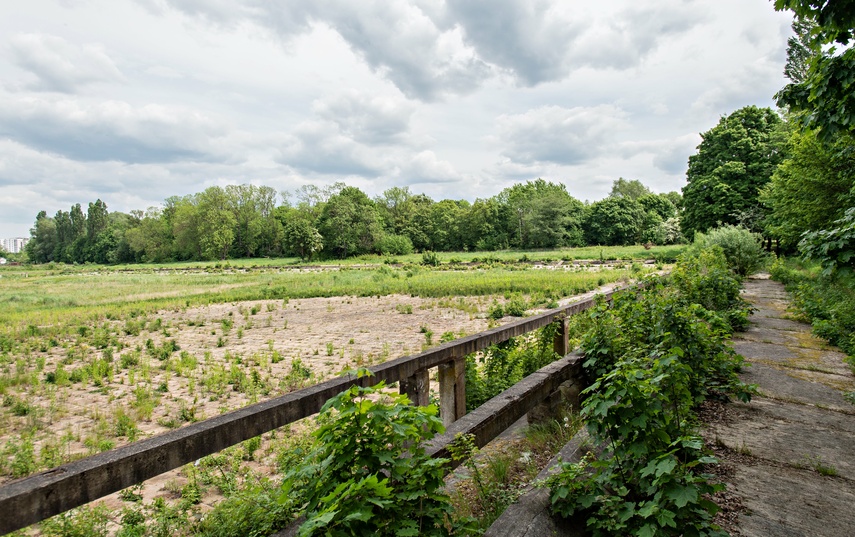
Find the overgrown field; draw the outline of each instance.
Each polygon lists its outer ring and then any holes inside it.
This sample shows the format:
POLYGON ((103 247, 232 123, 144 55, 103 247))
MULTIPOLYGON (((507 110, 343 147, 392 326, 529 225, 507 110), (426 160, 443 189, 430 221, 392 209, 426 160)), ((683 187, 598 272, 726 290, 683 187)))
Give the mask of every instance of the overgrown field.
MULTIPOLYGON (((122 270, 99 267, 16 267, 0 272, 0 377, 0 483, 312 384, 349 367, 368 366, 494 326, 536 308, 555 307, 561 299, 646 272, 640 264, 588 267, 543 267, 527 264, 508 266, 495 263, 461 267, 387 266, 317 270, 284 270, 266 267, 122 270)), ((240 481, 251 469, 258 476, 276 472, 284 453, 293 448, 293 437, 271 434, 205 461, 208 486, 196 502, 214 502, 230 485, 212 478, 240 481)), ((182 497, 181 489, 200 477, 187 469, 158 478, 157 486, 146 486, 145 498, 182 497)))

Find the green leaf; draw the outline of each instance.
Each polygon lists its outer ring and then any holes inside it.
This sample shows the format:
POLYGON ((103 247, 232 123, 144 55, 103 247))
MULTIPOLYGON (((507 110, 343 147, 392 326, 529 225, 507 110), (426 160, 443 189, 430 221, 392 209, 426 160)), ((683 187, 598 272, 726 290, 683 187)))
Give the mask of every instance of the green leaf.
POLYGON ((677 507, 681 508, 690 503, 696 503, 698 500, 698 491, 696 486, 692 485, 688 485, 684 486, 680 485, 675 485, 667 491, 666 496, 673 501, 677 507))

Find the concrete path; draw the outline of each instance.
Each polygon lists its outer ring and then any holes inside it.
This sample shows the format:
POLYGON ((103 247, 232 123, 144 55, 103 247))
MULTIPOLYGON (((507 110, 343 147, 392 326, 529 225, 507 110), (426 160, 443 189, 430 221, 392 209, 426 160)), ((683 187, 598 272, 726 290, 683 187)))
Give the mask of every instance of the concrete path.
POLYGON ((761 275, 745 281, 744 296, 756 308, 749 330, 734 337, 734 348, 752 364, 741 376, 746 382, 758 384, 760 395, 749 404, 727 405, 726 417, 709 425, 709 431, 721 451, 722 463, 733 470, 726 479, 730 493, 738 498, 746 510, 739 515, 734 533, 750 537, 808 536, 843 537, 855 536, 855 407, 844 399, 843 394, 855 390, 855 380, 843 353, 811 335, 809 325, 792 320, 787 310, 789 298, 782 285, 761 275))

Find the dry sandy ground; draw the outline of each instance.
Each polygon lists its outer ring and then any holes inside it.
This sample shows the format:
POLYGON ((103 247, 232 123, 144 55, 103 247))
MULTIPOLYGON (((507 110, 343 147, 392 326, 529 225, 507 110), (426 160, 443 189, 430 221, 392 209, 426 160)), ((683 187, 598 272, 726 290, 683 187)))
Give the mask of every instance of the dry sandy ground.
MULTIPOLYGON (((116 417, 123 413, 134 419, 142 437, 158 434, 187 423, 179 419, 181 409, 192 409, 197 421, 299 388, 299 384, 286 380, 293 361, 299 359, 313 376, 303 381, 306 386, 333 376, 345 368, 373 364, 421 351, 427 343, 438 344, 443 334, 452 333, 454 338, 486 330, 492 322, 485 317, 493 297, 429 299, 397 295, 372 298, 344 297, 229 303, 161 312, 148 318, 148 326, 159 317, 160 330, 142 330, 138 336, 123 334, 124 321, 111 321, 124 350, 112 354, 117 370, 110 381, 99 387, 88 381, 59 388, 42 382, 39 388, 12 390, 8 392, 39 409, 27 416, 15 416, 6 409, 0 416, 0 448, 19 436, 24 429, 37 423, 35 442, 37 460, 45 445, 61 445, 61 453, 77 458, 97 452, 99 442, 107 441, 114 447, 128 443, 127 437, 115 437, 116 417), (161 368, 167 363, 146 354, 147 339, 157 348, 168 340, 174 340, 180 349, 169 359, 178 364, 182 352, 195 358, 197 366, 178 372, 161 368), (238 391, 223 381, 217 390, 205 385, 218 372, 226 376, 235 367, 249 376, 256 371, 261 382, 259 389, 238 391), (158 397, 149 415, 142 413, 134 404, 141 389, 158 397), (120 368, 121 356, 139 350, 140 365, 126 369, 120 368), (222 320, 231 320, 231 329, 224 330, 222 320)), ((147 502, 158 496, 173 497, 187 479, 176 469, 146 482, 142 493, 147 502)), ((265 435, 258 462, 245 463, 257 471, 268 473, 274 470, 271 435, 265 435)), ((62 346, 34 354, 46 360, 41 378, 67 356, 67 349, 62 346)), ((102 354, 101 350, 68 342, 84 355, 64 366, 67 372, 102 354)), ((115 494, 103 500, 111 509, 120 510, 122 503, 115 494)), ((213 486, 203 500, 203 508, 219 499, 213 486)), ((0 484, 12 480, 7 474, 0 478, 0 484)))
MULTIPOLYGON (((39 409, 27 416, 14 416, 8 411, 0 413, 0 447, 18 436, 27 426, 38 425, 35 441, 37 459, 45 445, 59 445, 62 454, 80 457, 97 452, 99 443, 105 441, 115 447, 129 442, 127 438, 115 436, 117 417, 123 413, 132 417, 144 438, 187 423, 180 419, 182 409, 191 410, 197 421, 299 388, 300 384, 287 376, 297 358, 312 372, 302 385, 310 385, 331 377, 346 367, 367 366, 421 351, 426 345, 439 343, 443 334, 459 338, 511 320, 489 321, 486 313, 496 297, 461 297, 450 299, 428 299, 399 295, 380 297, 341 297, 229 303, 162 312, 148 317, 148 328, 133 336, 123 333, 124 321, 110 321, 124 350, 112 353, 116 370, 111 381, 97 387, 91 381, 58 387, 41 382, 39 388, 9 392, 39 409), (258 388, 239 391, 225 381, 233 368, 251 377, 255 370, 258 388), (148 339, 155 348, 172 339, 180 348, 166 361, 159 360, 145 351, 148 339), (140 390, 156 396, 154 407, 147 414, 135 404, 140 390), (122 357, 137 350, 140 364, 126 369, 119 366, 122 357), (177 368, 182 352, 196 360, 195 367, 177 368), (160 328, 155 330, 151 323, 160 318, 160 328), (224 329, 223 320, 232 322, 230 329, 224 329), (220 385, 210 381, 220 373, 220 385)), ((142 492, 146 500, 159 496, 172 497, 187 480, 178 469, 147 481, 142 492)), ((267 434, 259 452, 260 462, 245 463, 264 474, 274 470, 273 435, 267 434)), ((67 356, 67 349, 62 346, 33 354, 46 360, 41 378, 67 356)), ((65 366, 68 372, 103 353, 98 349, 68 342, 85 356, 65 366)), ((213 486, 203 498, 203 509, 218 499, 213 486)), ((104 500, 111 509, 119 510, 122 502, 114 494, 104 500)), ((7 475, 0 478, 0 485, 12 479, 7 475)), ((563 299, 564 304, 580 297, 563 299)))

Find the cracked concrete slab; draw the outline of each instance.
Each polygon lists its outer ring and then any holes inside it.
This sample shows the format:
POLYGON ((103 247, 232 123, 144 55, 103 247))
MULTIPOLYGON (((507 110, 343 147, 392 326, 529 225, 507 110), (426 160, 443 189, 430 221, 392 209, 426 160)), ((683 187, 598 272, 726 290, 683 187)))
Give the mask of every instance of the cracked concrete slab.
POLYGON ((710 430, 719 445, 727 446, 733 460, 722 458, 735 469, 728 481, 729 489, 739 496, 747 511, 739 517, 738 534, 753 537, 849 536, 855 533, 855 445, 855 407, 844 398, 843 393, 855 390, 855 380, 843 354, 812 335, 810 325, 789 318, 787 296, 781 284, 764 278, 746 280, 743 295, 757 310, 751 318, 751 325, 745 333, 734 338, 733 348, 753 364, 740 375, 745 382, 756 384, 761 395, 747 405, 734 403, 732 419, 711 425, 710 430))

